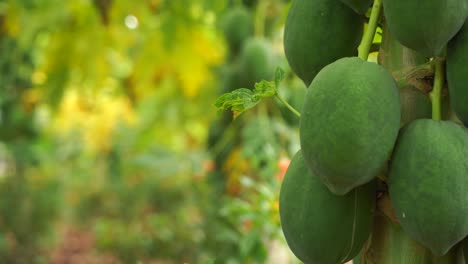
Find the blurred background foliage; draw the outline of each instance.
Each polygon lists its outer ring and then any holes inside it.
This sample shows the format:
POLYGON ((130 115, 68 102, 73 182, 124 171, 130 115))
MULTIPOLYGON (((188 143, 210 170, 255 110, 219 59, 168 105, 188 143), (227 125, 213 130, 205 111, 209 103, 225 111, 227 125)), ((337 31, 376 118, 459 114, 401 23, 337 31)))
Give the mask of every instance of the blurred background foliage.
POLYGON ((299 147, 297 132, 298 120, 287 110, 269 101, 233 120, 231 113, 218 113, 212 104, 220 94, 242 87, 252 88, 256 81, 272 79, 275 67, 282 67, 289 74, 280 93, 296 107, 300 107, 305 90, 301 82, 291 75, 282 52, 282 29, 289 1, 273 0, 141 0, 137 1, 115 0, 0 0, 0 263, 297 263, 285 247, 279 225, 278 204, 279 186, 290 157, 299 147))

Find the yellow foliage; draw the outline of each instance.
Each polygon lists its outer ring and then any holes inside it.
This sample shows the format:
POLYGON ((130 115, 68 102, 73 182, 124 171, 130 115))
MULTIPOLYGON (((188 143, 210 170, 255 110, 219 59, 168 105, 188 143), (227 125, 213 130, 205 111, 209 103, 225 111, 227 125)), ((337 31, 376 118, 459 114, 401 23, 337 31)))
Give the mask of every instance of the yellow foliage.
POLYGON ((203 86, 214 78, 211 69, 214 66, 223 62, 224 58, 224 51, 222 48, 222 41, 214 35, 211 31, 200 28, 187 28, 182 26, 176 29, 174 40, 170 41, 175 44, 165 48, 165 40, 162 32, 158 32, 148 37, 146 44, 137 59, 134 71, 135 79, 142 80, 137 86, 137 90, 140 97, 144 97, 148 95, 148 87, 154 87, 155 83, 165 78, 173 78, 177 80, 183 95, 189 99, 195 97, 203 86), (148 68, 147 65, 154 65, 154 68, 148 68))
POLYGON ((6 5, 7 9, 8 19, 3 20, 4 26, 3 24, 4 28, 8 34, 9 36, 14 37, 19 36, 17 35, 21 33, 21 28, 20 17, 19 15, 20 11, 13 1, 11 2, 6 5))
POLYGON ((112 141, 112 133, 119 122, 125 125, 132 125, 136 123, 136 116, 128 99, 124 96, 114 96, 101 92, 94 96, 88 96, 78 93, 76 89, 69 89, 65 95, 62 101, 56 118, 55 118, 53 127, 56 132, 65 136, 72 132, 78 132, 85 142, 86 147, 93 151, 104 151, 108 150, 112 141))
POLYGON ((41 95, 41 92, 38 90, 40 89, 28 89, 27 91, 22 94, 22 100, 23 108, 27 111, 32 111, 35 106, 39 103, 41 95))
MULTIPOLYGON (((214 29, 212 24, 178 22, 175 18, 173 31, 169 34, 153 11, 161 6, 161 0, 150 0, 148 5, 139 5, 123 0, 117 0, 110 11, 111 23, 105 27, 101 25, 98 13, 92 5, 70 2, 65 5, 67 12, 77 19, 72 25, 59 26, 39 42, 40 59, 32 77, 34 87, 51 92, 41 98, 53 97, 60 88, 66 91, 53 122, 53 131, 63 136, 73 131, 80 135, 89 149, 97 151, 105 151, 110 147, 113 131, 119 122, 130 125, 136 122, 136 114, 127 96, 131 96, 131 100, 136 106, 140 102, 154 95, 171 101, 175 95, 184 100, 192 100, 198 96, 203 87, 215 78, 212 67, 224 61, 223 42, 214 29), (124 20, 130 14, 139 20, 138 27, 131 29, 125 26, 124 20), (103 87, 111 87, 116 91, 126 90, 127 95, 117 96, 108 94, 103 87), (162 92, 162 87, 169 86, 178 92, 162 92), (115 84, 107 85, 109 79, 114 80, 115 84)), ((170 129, 175 120, 168 120, 161 114, 161 119, 157 126, 163 126, 167 129, 157 129, 155 139, 162 138, 183 150, 191 141, 202 142, 204 136, 206 124, 180 119, 189 124, 185 130, 179 129, 184 126, 179 124, 177 129, 170 129)), ((205 16, 202 9, 193 8, 197 16, 205 16)), ((32 95, 26 99, 35 99, 32 95)))
POLYGON ((33 84, 38 86, 44 84, 46 80, 47 76, 44 72, 40 71, 36 71, 32 73, 31 79, 33 84))
POLYGON ((202 86, 213 78, 213 77, 209 68, 221 62, 223 58, 222 50, 219 47, 221 46, 216 41, 216 39, 210 38, 200 30, 187 31, 181 28, 181 32, 185 39, 182 41, 183 45, 178 45, 174 50, 172 60, 178 76, 185 96, 189 98, 192 98, 197 95, 202 86))

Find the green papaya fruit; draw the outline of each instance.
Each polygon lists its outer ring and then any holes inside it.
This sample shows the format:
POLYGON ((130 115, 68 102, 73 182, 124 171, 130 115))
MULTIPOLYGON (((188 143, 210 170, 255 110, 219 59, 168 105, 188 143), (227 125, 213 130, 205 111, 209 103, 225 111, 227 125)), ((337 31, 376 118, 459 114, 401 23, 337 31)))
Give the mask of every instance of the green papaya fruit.
POLYGON ((449 88, 449 92, 451 107, 463 124, 468 127, 468 85, 467 81, 468 71, 467 63, 468 59, 468 23, 465 23, 461 30, 449 43, 447 47, 447 77, 449 88))
POLYGON ((429 97, 422 92, 418 89, 412 86, 408 86, 400 89, 401 113, 401 117, 400 126, 402 127, 406 124, 414 120, 418 119, 427 118, 431 118, 432 114, 432 105, 429 97))
POLYGON ((224 34, 225 39, 232 54, 237 54, 240 50, 244 41, 249 37, 253 35, 253 29, 254 29, 252 17, 250 13, 246 8, 242 7, 233 7, 227 11, 221 20, 221 28, 224 34))
POLYGON ((251 38, 246 41, 240 55, 240 80, 243 88, 253 88, 256 82, 263 80, 272 80, 274 75, 274 68, 276 64, 276 61, 271 43, 264 39, 258 38, 251 38))
POLYGON ((457 263, 458 255, 456 251, 451 252, 441 257, 435 256, 429 250, 419 243, 411 238, 401 227, 401 226, 394 223, 384 215, 380 213, 376 213, 374 220, 374 225, 372 233, 372 238, 370 246, 366 251, 366 264, 394 264, 398 263, 405 264, 452 264, 457 263))
POLYGON ((221 75, 221 84, 222 86, 220 90, 221 90, 221 95, 232 91, 236 89, 241 88, 242 84, 241 79, 241 72, 238 63, 232 63, 225 66, 223 71, 221 75))
POLYGON ((465 263, 468 263, 468 237, 466 238, 465 239, 463 243, 463 248, 465 263))
POLYGON ((372 0, 340 0, 356 12, 360 14, 365 14, 369 8, 371 4, 372 0))
POLYGON ((422 2, 418 0, 383 0, 384 10, 390 32, 404 45, 425 55, 430 57, 440 55, 442 50, 449 41, 461 28, 468 14, 467 0, 426 0, 422 2))
POLYGON ((341 58, 353 56, 357 55, 357 48, 361 40, 363 29, 363 21, 360 16, 340 1, 336 0, 294 0, 287 16, 284 32, 284 50, 289 63, 292 69, 304 82, 308 87, 317 73, 325 66, 341 58))
POLYGON ((403 228, 411 237, 431 250, 434 255, 445 255, 450 248, 463 239, 468 233, 468 197, 467 193, 468 179, 468 130, 450 121, 436 121, 428 119, 418 119, 404 127, 398 140, 393 154, 389 172, 389 192, 398 218, 403 228))
POLYGON ((307 91, 301 115, 300 128, 300 144, 307 164, 314 175, 318 177, 333 193, 341 195, 345 194, 357 186, 370 181, 379 173, 386 161, 395 143, 400 125, 400 102, 398 89, 390 73, 381 66, 374 63, 366 62, 358 58, 343 58, 325 67, 315 78, 307 91))
POLYGON ((373 213, 375 205, 375 186, 374 182, 359 187, 353 190, 349 194, 342 196, 334 195, 315 177, 309 171, 305 164, 301 151, 299 151, 293 158, 288 168, 280 190, 279 209, 282 229, 288 244, 293 253, 301 260, 306 263, 334 264, 343 263, 351 259, 358 254, 364 243, 368 239, 372 225, 373 213))

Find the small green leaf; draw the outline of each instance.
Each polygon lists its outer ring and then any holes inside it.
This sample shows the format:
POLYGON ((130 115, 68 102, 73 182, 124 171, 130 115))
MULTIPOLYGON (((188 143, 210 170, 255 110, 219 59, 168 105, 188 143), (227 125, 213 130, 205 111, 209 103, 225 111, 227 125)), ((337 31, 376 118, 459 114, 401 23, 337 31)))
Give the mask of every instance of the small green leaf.
POLYGON ((269 81, 263 80, 259 82, 255 83, 255 88, 252 90, 245 88, 241 88, 225 94, 221 96, 216 100, 215 105, 219 110, 228 110, 230 109, 233 113, 235 118, 244 112, 253 107, 257 105, 263 98, 272 97, 277 95, 277 88, 279 84, 285 77, 285 73, 282 69, 278 67, 275 73, 275 81, 269 81))
POLYGON ((216 100, 215 105, 219 110, 230 110, 234 113, 234 119, 247 110, 257 105, 261 98, 261 97, 256 95, 253 91, 246 88, 241 88, 228 93, 224 94, 216 100))
POLYGON ((275 95, 276 95, 277 91, 274 82, 266 81, 267 80, 262 80, 262 81, 255 84, 255 89, 254 91, 256 95, 263 98, 266 97, 271 97, 275 95))
POLYGON ((283 80, 284 80, 285 76, 285 73, 283 69, 279 67, 277 67, 275 73, 275 86, 278 87, 279 87, 279 83, 283 80))

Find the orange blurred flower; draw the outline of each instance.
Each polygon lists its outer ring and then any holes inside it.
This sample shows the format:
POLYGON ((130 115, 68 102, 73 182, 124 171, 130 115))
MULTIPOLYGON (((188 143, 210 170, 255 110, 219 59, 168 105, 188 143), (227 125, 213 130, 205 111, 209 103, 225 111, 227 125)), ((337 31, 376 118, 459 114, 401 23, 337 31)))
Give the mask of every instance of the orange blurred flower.
POLYGON ((279 171, 278 172, 275 177, 277 180, 282 181, 288 168, 290 163, 290 159, 285 157, 282 157, 278 162, 279 171))

